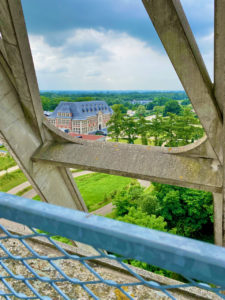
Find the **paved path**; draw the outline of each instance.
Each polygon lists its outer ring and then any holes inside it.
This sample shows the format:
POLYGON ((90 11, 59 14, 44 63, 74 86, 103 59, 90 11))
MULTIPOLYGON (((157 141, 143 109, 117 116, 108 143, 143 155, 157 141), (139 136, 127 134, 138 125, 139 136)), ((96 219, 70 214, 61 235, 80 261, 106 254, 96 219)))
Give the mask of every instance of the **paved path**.
POLYGON ((7 192, 7 193, 12 194, 16 194, 29 186, 30 186, 30 184, 27 180, 27 182, 25 182, 15 187, 8 191, 7 192))
POLYGON ((0 176, 2 176, 6 174, 6 173, 10 173, 15 171, 19 169, 19 167, 18 166, 14 166, 6 170, 0 171, 0 176))
POLYGON ((95 172, 91 171, 79 171, 81 172, 76 172, 72 173, 73 178, 79 177, 80 176, 87 175, 95 172))
POLYGON ((99 209, 92 212, 91 213, 91 214, 95 214, 104 216, 112 212, 112 211, 114 207, 112 203, 110 203, 104 206, 99 209))
POLYGON ((138 179, 138 181, 142 187, 148 188, 151 184, 151 182, 149 181, 138 179))
POLYGON ((33 189, 32 189, 28 191, 22 195, 25 199, 26 198, 31 199, 37 195, 36 191, 33 189))

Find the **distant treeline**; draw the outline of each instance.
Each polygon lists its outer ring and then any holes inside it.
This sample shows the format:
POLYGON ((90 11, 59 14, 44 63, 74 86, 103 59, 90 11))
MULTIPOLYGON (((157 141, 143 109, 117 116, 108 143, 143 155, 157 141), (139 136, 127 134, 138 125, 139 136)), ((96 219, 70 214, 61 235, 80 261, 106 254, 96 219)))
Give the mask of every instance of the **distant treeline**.
POLYGON ((103 100, 107 102, 111 106, 115 104, 123 104, 127 109, 131 109, 135 108, 140 104, 132 104, 131 101, 134 100, 148 100, 155 101, 155 103, 163 102, 163 104, 170 100, 181 100, 188 99, 186 93, 181 91, 177 92, 176 91, 172 92, 161 92, 157 91, 147 92, 73 92, 54 91, 50 92, 41 92, 41 97, 44 110, 49 111, 53 111, 61 101, 71 102, 84 101, 103 100))

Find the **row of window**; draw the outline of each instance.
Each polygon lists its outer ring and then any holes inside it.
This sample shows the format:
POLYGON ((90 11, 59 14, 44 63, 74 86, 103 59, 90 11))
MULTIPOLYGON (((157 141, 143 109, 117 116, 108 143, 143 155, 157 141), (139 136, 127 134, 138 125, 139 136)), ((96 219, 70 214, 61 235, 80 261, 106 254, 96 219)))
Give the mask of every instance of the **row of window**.
POLYGON ((68 117, 72 116, 72 113, 64 113, 58 112, 57 115, 59 116, 63 116, 68 117))
POLYGON ((87 108, 83 107, 82 110, 82 112, 89 112, 90 111, 91 112, 99 110, 98 111, 102 110, 100 111, 107 110, 107 107, 102 107, 104 106, 99 107, 95 106, 96 107, 89 107, 91 108, 85 107, 87 108))
POLYGON ((70 120, 64 119, 58 119, 58 124, 61 125, 69 125, 70 124, 70 120))

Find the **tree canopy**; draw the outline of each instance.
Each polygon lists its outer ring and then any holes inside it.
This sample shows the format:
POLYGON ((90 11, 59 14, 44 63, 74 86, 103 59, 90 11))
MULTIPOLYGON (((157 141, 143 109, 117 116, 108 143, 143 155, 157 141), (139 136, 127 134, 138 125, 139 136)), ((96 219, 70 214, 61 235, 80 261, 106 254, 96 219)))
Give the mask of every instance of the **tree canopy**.
POLYGON ((169 101, 165 104, 163 115, 163 116, 167 116, 169 114, 167 113, 172 113, 178 115, 179 115, 181 111, 181 107, 177 101, 173 100, 169 101))

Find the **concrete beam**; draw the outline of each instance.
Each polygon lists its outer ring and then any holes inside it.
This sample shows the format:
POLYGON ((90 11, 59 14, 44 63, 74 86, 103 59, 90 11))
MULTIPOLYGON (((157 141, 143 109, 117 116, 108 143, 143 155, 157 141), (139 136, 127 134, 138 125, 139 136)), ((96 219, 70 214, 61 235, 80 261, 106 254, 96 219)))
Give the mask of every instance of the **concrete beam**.
POLYGON ((72 168, 80 168, 100 172, 147 180, 169 184, 217 192, 221 192, 222 182, 222 169, 218 161, 211 159, 207 159, 187 157, 179 155, 165 153, 156 147, 120 144, 118 143, 90 143, 82 145, 77 145, 70 143, 63 144, 57 143, 50 143, 46 144, 35 153, 32 158, 35 163, 41 161, 56 166, 66 166, 72 168))
POLYGON ((18 100, 18 95, 8 79, 1 65, 0 66, 0 104, 1 110, 0 127, 0 131, 3 137, 6 141, 17 162, 33 186, 44 201, 71 208, 82 210, 86 210, 86 207, 74 182, 70 177, 70 173, 64 168, 59 168, 40 162, 33 165, 31 159, 32 154, 42 145, 41 138, 30 125, 18 100))
POLYGON ((73 179, 69 170, 63 167, 54 167, 41 163, 32 164, 31 159, 32 154, 46 141, 51 140, 64 141, 64 138, 60 136, 56 138, 43 126, 44 117, 40 99, 39 91, 30 48, 21 4, 20 0, 2 0, 0 3, 0 30, 2 38, 0 42, 0 81, 1 85, 0 94, 1 113, 0 126, 0 131, 7 143, 17 162, 37 192, 44 201, 76 209, 87 211, 86 207, 73 179))
POLYGON ((222 135, 222 116, 214 96, 212 84, 189 25, 179 0, 143 0, 144 5, 162 42, 182 84, 190 99, 212 146, 221 164, 223 160, 223 151, 221 143, 222 135))
POLYGON ((214 214, 214 240, 215 244, 219 246, 223 246, 223 194, 221 193, 213 193, 214 214))
POLYGON ((0 30, 2 35, 2 39, 7 57, 7 61, 10 67, 16 84, 16 88, 20 101, 30 123, 43 140, 44 142, 44 133, 42 129, 43 111, 41 105, 40 96, 31 53, 21 4, 19 0, 2 0, 0 3, 0 30))

